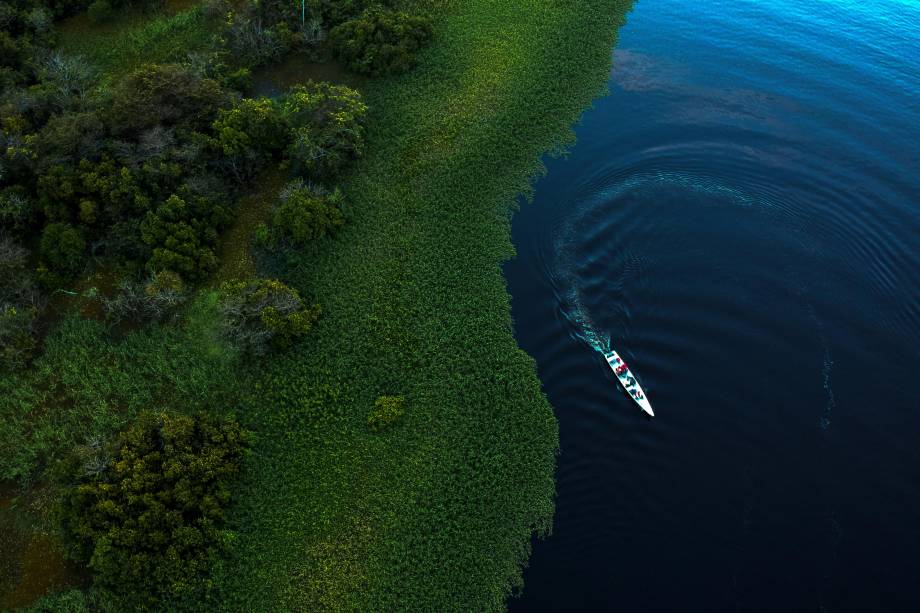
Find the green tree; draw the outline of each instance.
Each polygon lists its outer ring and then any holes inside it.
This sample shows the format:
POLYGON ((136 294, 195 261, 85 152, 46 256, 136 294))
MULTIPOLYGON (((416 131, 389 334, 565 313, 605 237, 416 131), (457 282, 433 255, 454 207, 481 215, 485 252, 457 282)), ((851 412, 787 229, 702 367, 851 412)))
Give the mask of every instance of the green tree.
POLYGON ((188 279, 201 279, 217 267, 218 259, 214 251, 219 231, 229 220, 229 212, 226 207, 203 197, 195 196, 184 198, 174 194, 145 217, 140 226, 142 239, 152 250, 152 254, 146 265, 148 272, 172 271, 179 273, 188 279))
POLYGON ((323 195, 302 187, 298 189, 285 190, 278 205, 273 212, 272 219, 273 228, 278 239, 296 246, 301 246, 307 243, 333 234, 344 225, 344 217, 339 207, 341 200, 341 192, 336 190, 330 194, 323 195))
POLYGON ((433 35, 433 28, 429 18, 377 6, 367 9, 359 16, 342 23, 331 30, 329 38, 335 55, 345 62, 350 70, 367 75, 395 74, 407 71, 415 65, 417 52, 430 41, 433 35))
POLYGON ((287 133, 277 105, 273 100, 264 97, 257 99, 242 99, 231 109, 222 109, 212 126, 217 144, 224 157, 222 162, 237 179, 241 181, 250 177, 265 165, 271 156, 283 150, 287 143, 287 133))
POLYGON ((174 64, 148 64, 135 69, 117 83, 112 92, 111 106, 106 113, 111 129, 118 133, 132 132, 137 133, 157 125, 176 126, 197 130, 205 129, 213 122, 219 109, 228 105, 229 98, 216 81, 198 75, 190 67, 174 64))
POLYGON ((321 313, 318 305, 306 307, 298 292, 280 281, 272 279, 259 279, 247 282, 226 283, 222 287, 220 306, 222 335, 230 344, 247 353, 261 355, 272 349, 285 349, 309 332, 321 313))
POLYGON ((83 268, 86 243, 81 231, 66 223, 51 223, 46 226, 42 234, 40 245, 40 250, 43 260, 56 272, 67 275, 74 275, 83 268))
POLYGON ((146 412, 110 444, 91 444, 79 450, 72 461, 73 486, 64 494, 59 513, 63 533, 74 557, 88 564, 97 585, 123 596, 125 610, 145 608, 198 591, 210 560, 219 553, 228 534, 223 528, 225 510, 231 500, 231 486, 239 471, 246 446, 246 434, 234 420, 214 418, 204 414, 193 417, 165 412, 146 412))
POLYGON ((34 220, 34 209, 33 204, 25 189, 19 186, 15 186, 0 190, 0 231, 6 231, 21 236, 31 227, 34 220))
POLYGON ((330 178, 342 170, 346 164, 360 157, 364 151, 364 124, 367 107, 362 101, 359 93, 352 89, 323 82, 308 81, 306 85, 295 86, 282 101, 282 114, 291 131, 289 144, 285 152, 295 172, 300 175, 322 179, 330 178))

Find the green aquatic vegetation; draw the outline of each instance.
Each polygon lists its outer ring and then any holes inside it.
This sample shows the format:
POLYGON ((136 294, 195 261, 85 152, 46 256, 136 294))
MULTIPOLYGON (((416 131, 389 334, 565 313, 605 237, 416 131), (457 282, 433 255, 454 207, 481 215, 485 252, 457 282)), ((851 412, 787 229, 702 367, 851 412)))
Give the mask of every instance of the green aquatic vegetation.
POLYGON ((367 421, 369 427, 376 431, 381 431, 390 427, 399 420, 405 412, 405 399, 400 396, 379 396, 375 401, 373 409, 368 416, 367 421))
POLYGON ((265 362, 243 402, 247 425, 260 433, 234 515, 240 533, 233 562, 214 576, 229 609, 498 611, 504 608, 507 596, 520 586, 533 532, 548 533, 552 523, 557 429, 552 411, 542 394, 533 361, 516 347, 500 263, 515 253, 509 238, 509 215, 519 194, 528 190, 543 152, 561 151, 570 138, 569 127, 602 88, 609 71, 611 45, 630 3, 616 0, 523 3, 484 0, 407 3, 437 16, 432 44, 420 53, 416 70, 368 84, 362 92, 369 109, 366 151, 341 186, 348 197, 344 211, 349 221, 332 241, 294 261, 283 278, 323 303, 324 314, 306 342, 265 362), (397 427, 382 437, 367 427, 367 414, 380 390, 397 390, 413 401, 397 427))

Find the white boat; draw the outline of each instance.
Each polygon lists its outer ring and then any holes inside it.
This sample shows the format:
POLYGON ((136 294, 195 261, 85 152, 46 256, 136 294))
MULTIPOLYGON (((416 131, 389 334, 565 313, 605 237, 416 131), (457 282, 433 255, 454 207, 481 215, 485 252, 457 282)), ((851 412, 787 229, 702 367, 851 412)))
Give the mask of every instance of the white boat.
POLYGON ((640 385, 626 364, 616 351, 612 350, 604 354, 607 361, 620 383, 633 400, 639 405, 642 410, 650 416, 654 417, 654 413, 651 406, 640 385))

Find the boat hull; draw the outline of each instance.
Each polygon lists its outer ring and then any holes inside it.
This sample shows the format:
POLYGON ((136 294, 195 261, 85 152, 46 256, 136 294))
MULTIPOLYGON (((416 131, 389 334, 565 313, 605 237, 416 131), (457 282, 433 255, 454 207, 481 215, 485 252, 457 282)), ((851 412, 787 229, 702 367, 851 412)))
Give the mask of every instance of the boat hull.
POLYGON ((654 417, 654 412, 648 399, 634 375, 619 354, 615 351, 611 351, 605 354, 605 358, 608 364, 613 371, 619 383, 636 404, 648 415, 654 417))

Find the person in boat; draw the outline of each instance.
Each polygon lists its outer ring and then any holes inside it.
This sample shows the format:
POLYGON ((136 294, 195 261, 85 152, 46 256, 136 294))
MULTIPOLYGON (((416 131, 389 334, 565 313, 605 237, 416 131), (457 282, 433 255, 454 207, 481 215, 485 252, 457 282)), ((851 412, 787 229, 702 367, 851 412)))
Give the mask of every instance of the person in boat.
POLYGON ((630 375, 627 375, 624 381, 627 386, 628 387, 632 386, 636 384, 636 379, 630 375))
POLYGON ((627 366, 624 364, 622 364, 616 368, 615 371, 617 375, 624 375, 628 370, 627 366))

